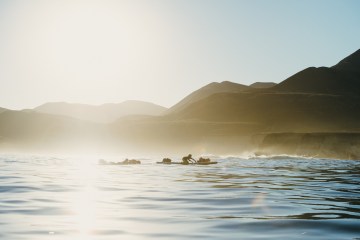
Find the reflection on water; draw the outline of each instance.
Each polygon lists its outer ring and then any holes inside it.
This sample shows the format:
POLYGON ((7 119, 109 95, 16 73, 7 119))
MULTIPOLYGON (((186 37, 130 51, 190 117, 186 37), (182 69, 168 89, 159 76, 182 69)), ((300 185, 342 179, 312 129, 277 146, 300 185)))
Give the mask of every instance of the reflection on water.
POLYGON ((155 165, 156 160, 142 160, 143 164, 134 166, 100 166, 95 164, 96 159, 63 159, 28 156, 1 155, 0 163, 0 239, 121 239, 298 239, 360 239, 360 161, 349 161, 289 158, 289 157, 261 159, 218 158, 219 164, 207 166, 155 165))
POLYGON ((83 240, 92 239, 92 232, 96 227, 96 220, 97 218, 96 213, 98 208, 96 204, 98 200, 97 198, 98 192, 96 188, 97 172, 95 165, 90 162, 84 161, 79 161, 77 166, 78 171, 73 172, 79 177, 73 176, 79 180, 82 187, 72 195, 69 201, 72 205, 71 209, 74 213, 75 227, 78 231, 78 237, 75 239, 83 240))

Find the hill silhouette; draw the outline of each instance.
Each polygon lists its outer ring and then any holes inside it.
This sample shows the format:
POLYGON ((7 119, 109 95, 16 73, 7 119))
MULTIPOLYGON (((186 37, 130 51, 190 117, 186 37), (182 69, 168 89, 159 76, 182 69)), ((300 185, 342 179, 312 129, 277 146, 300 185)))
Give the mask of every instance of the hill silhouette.
POLYGON ((8 110, 9 109, 1 108, 0 106, 0 113, 1 113, 8 110))
MULTIPOLYGON (((205 88, 212 88, 211 84, 194 92, 188 96, 189 100, 178 107, 174 107, 163 117, 125 123, 119 122, 113 125, 114 129, 129 139, 133 139, 138 144, 146 145, 150 138, 153 146, 157 143, 162 146, 172 144, 176 146, 198 147, 211 146, 212 151, 226 145, 233 147, 223 147, 224 154, 244 148, 249 142, 253 141, 253 136, 277 133, 309 134, 310 136, 325 142, 321 147, 330 149, 336 145, 336 138, 344 142, 344 137, 354 135, 340 135, 344 132, 360 133, 360 101, 359 86, 360 80, 354 71, 359 68, 354 67, 358 54, 353 54, 350 58, 346 58, 332 68, 308 68, 292 76, 276 86, 263 89, 254 89, 246 88, 237 92, 228 89, 223 92, 212 92, 205 97, 192 101, 191 96, 195 96, 205 88), (347 66, 346 68, 336 69, 345 62, 347 66), (311 135, 317 133, 330 133, 322 135, 311 135), (125 125, 131 126, 125 129, 125 125), (326 144, 332 141, 332 145, 326 144)), ((269 139, 276 139, 277 143, 282 142, 277 138, 267 138, 266 148, 270 147, 269 139)), ((351 145, 358 140, 347 142, 351 145)), ((302 143, 301 147, 307 145, 302 143)), ((280 135, 281 138, 287 135, 280 135)))
MULTIPOLYGON (((24 146, 35 145, 40 148, 51 148, 56 146, 77 147, 82 144, 91 150, 99 145, 112 145, 114 149, 131 149, 138 154, 141 150, 145 154, 152 152, 162 153, 173 152, 180 154, 184 152, 200 153, 204 152, 226 154, 253 151, 282 154, 283 153, 329 157, 360 158, 360 132, 360 103, 359 50, 332 67, 308 68, 299 72, 273 87, 263 88, 255 88, 231 82, 211 83, 193 92, 164 113, 159 111, 157 116, 130 116, 129 110, 125 118, 120 116, 125 111, 116 104, 96 106, 59 103, 49 103, 35 109, 37 111, 0 111, 0 148, 13 144, 24 146), (97 121, 102 123, 92 123, 88 121, 97 121), (48 113, 39 113, 44 110, 48 113)), ((129 107, 133 112, 136 104, 129 107)))
POLYGON ((332 67, 332 68, 336 70, 341 71, 351 72, 360 73, 360 67, 359 69, 360 63, 360 49, 350 55, 339 62, 339 63, 332 67))
POLYGON ((126 101, 121 103, 110 103, 96 106, 92 105, 58 102, 47 103, 33 109, 38 112, 59 115, 71 117, 78 119, 89 121, 104 123, 108 123, 114 121, 119 118, 126 116, 133 115, 161 115, 167 108, 158 105, 146 102, 140 101, 126 101))
POLYGON ((351 131, 360 131, 360 77, 358 77, 357 72, 360 67, 360 50, 341 61, 332 68, 323 67, 319 68, 308 68, 292 76, 284 81, 273 87, 255 91, 250 91, 234 93, 221 93, 213 94, 189 105, 185 108, 173 112, 169 115, 174 119, 180 120, 191 119, 195 119, 203 121, 224 122, 249 122, 263 125, 266 131, 334 131, 346 130, 351 131))
POLYGON ((33 111, 14 111, 11 110, 0 113, 0 143, 1 149, 30 150, 50 151, 56 149, 67 150, 71 149, 76 150, 84 148, 89 151, 93 148, 95 149, 106 144, 108 138, 108 134, 106 125, 94 123, 63 116, 41 113, 33 111))
POLYGON ((172 117, 177 120, 194 119, 203 121, 220 122, 237 122, 257 124, 263 126, 261 131, 290 131, 295 132, 318 131, 360 131, 360 98, 338 95, 294 93, 260 92, 262 93, 231 93, 215 94, 205 99, 198 101, 187 108, 172 114, 172 117))
POLYGON ((220 83, 216 82, 213 82, 193 92, 187 96, 179 102, 172 107, 166 112, 167 114, 173 112, 178 111, 185 108, 195 102, 210 96, 213 94, 217 93, 232 92, 240 92, 248 90, 252 89, 251 88, 245 85, 228 81, 224 81, 220 83))
POLYGON ((353 95, 360 96, 360 50, 358 50, 332 67, 310 67, 299 72, 288 78, 271 89, 276 91, 287 92, 317 93, 330 94, 353 95))

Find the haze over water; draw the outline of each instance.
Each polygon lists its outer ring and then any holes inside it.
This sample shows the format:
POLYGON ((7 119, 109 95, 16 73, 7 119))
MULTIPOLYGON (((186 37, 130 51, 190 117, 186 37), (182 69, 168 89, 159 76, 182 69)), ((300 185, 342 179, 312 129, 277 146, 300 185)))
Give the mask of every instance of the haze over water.
POLYGON ((142 159, 142 165, 124 166, 102 166, 96 164, 97 159, 64 158, 44 157, 25 155, 0 155, 0 238, 21 240, 36 239, 225 239, 360 239, 360 189, 360 161, 352 161, 292 158, 288 157, 243 159, 234 157, 224 158, 215 158, 220 164, 205 166, 159 165, 155 163, 158 159, 142 159))

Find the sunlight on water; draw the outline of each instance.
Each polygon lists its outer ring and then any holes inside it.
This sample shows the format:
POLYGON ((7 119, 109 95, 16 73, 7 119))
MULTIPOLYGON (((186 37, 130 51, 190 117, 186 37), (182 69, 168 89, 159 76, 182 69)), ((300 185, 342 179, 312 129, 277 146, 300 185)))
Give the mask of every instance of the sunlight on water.
POLYGON ((206 166, 169 166, 155 164, 156 159, 142 161, 142 165, 124 166, 98 166, 95 159, 85 158, 65 159, 31 156, 0 155, 0 239, 39 240, 48 239, 52 240, 73 239, 77 240, 118 239, 324 239, 355 239, 360 237, 360 192, 358 187, 360 183, 360 162, 283 157, 241 159, 235 157, 217 158, 218 164, 206 166))
POLYGON ((96 221, 98 195, 99 194, 95 185, 97 180, 98 174, 98 170, 93 162, 86 159, 82 159, 74 162, 77 170, 72 173, 74 174, 73 178, 77 180, 82 188, 77 191, 72 196, 71 194, 69 199, 72 204, 71 210, 73 211, 75 215, 74 219, 79 235, 79 236, 74 239, 81 240, 89 240, 93 239, 93 233, 97 225, 96 221))
POLYGON ((81 240, 90 239, 92 232, 96 225, 96 189, 91 186, 86 186, 85 188, 74 196, 73 203, 73 209, 75 213, 75 219, 78 230, 80 235, 77 239, 81 240))
POLYGON ((260 208, 264 215, 269 215, 270 213, 270 211, 266 203, 266 194, 264 193, 258 193, 252 201, 251 204, 252 209, 253 208, 260 208))

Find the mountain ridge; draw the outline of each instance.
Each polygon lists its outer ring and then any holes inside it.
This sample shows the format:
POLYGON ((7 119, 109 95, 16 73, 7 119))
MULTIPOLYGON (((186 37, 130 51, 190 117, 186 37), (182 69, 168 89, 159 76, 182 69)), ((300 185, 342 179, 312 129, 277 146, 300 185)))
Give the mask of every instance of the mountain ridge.
POLYGON ((5 108, 1 108, 0 106, 0 113, 7 111, 9 110, 5 108))
POLYGON ((340 62, 330 68, 332 68, 338 70, 343 70, 347 71, 360 72, 360 49, 358 49, 358 50, 348 56, 340 61, 340 62))
POLYGON ((360 50, 358 50, 342 60, 337 64, 331 67, 309 67, 294 74, 270 89, 275 91, 286 92, 320 93, 325 94, 355 95, 360 95, 360 50))
MULTIPOLYGON (((345 141, 342 148, 348 146, 341 155, 318 155, 322 156, 347 156, 348 152, 354 160, 359 154, 348 149, 360 148, 357 142, 360 137, 360 77, 355 69, 360 69, 359 54, 359 49, 332 67, 310 67, 298 72, 273 87, 259 89, 227 81, 219 83, 211 83, 193 92, 162 114, 155 116, 146 116, 142 115, 123 117, 116 121, 109 123, 93 124, 75 119, 62 118, 34 111, 19 112, 7 111, 0 113, 0 147, 12 141, 19 141, 26 139, 33 142, 37 141, 40 148, 46 148, 49 143, 75 147, 85 141, 90 144, 84 149, 95 148, 99 145, 114 144, 114 149, 122 151, 128 147, 138 154, 140 150, 147 154, 152 151, 163 153, 172 150, 186 152, 211 150, 209 153, 214 153, 218 150, 224 154, 237 153, 263 146, 270 150, 274 147, 285 153, 290 150, 282 150, 283 145, 287 143, 287 138, 294 139, 291 144, 291 149, 297 149, 296 153, 300 154, 304 152, 302 148, 310 149, 312 144, 303 144, 310 138, 319 143, 313 152, 331 152, 334 146, 339 145, 338 141, 345 141)), ((103 109, 112 109, 117 104, 104 104, 103 109)))
POLYGON ((166 114, 168 114, 181 109, 185 108, 190 105, 190 104, 200 100, 209 96, 216 93, 227 92, 239 92, 248 90, 252 89, 250 87, 245 85, 228 81, 224 81, 222 82, 213 82, 206 85, 196 90, 185 97, 176 104, 166 111, 166 114))
POLYGON ((120 103, 107 103, 99 105, 82 104, 78 103, 56 102, 51 102, 43 104, 33 109, 35 111, 39 112, 65 116, 72 117, 78 119, 89 121, 104 123, 108 123, 114 121, 119 118, 130 115, 161 115, 167 108, 151 103, 143 101, 132 100, 128 100, 120 103))

